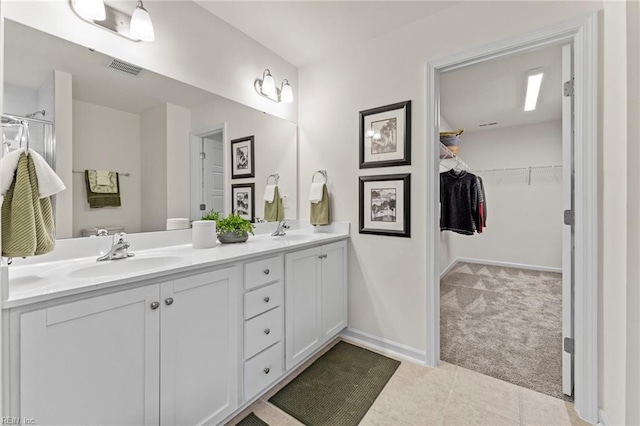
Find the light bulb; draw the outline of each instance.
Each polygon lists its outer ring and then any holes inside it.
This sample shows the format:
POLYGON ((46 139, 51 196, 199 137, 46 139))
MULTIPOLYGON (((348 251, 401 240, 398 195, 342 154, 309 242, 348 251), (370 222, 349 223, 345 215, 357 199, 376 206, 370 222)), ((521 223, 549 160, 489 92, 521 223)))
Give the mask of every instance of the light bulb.
POLYGON ((155 38, 155 34, 153 25, 149 14, 143 6, 142 0, 138 2, 131 18, 130 29, 131 35, 136 38, 143 41, 153 41, 155 38))
POLYGON ((75 10, 83 19, 95 21, 102 21, 106 19, 106 15, 105 6, 103 0, 74 0, 73 5, 75 10))
POLYGON ((267 96, 274 96, 276 93, 276 89, 274 80, 268 69, 267 69, 263 78, 263 80, 261 88, 262 93, 267 96))
POLYGON ((293 101, 293 93, 292 88, 289 83, 287 79, 283 80, 280 96, 280 98, 281 102, 286 103, 292 103, 293 101))

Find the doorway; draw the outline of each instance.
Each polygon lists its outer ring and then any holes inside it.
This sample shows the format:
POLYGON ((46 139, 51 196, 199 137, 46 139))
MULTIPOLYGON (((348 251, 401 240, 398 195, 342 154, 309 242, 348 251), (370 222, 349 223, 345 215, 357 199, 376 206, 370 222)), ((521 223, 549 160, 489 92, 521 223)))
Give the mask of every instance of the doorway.
POLYGON ((439 141, 440 107, 439 102, 441 73, 516 53, 560 43, 573 45, 572 57, 574 66, 574 132, 575 148, 572 159, 575 166, 575 208, 572 212, 575 234, 575 286, 574 336, 573 347, 575 362, 575 409, 582 418, 593 423, 598 421, 597 380, 597 268, 598 261, 597 240, 597 62, 597 15, 592 15, 586 18, 572 21, 536 32, 480 48, 427 64, 427 164, 432 165, 431 173, 427 173, 427 299, 427 340, 426 363, 435 367, 440 360, 440 233, 439 141))
POLYGON ((191 200, 190 215, 191 220, 199 220, 205 212, 213 210, 225 214, 225 194, 224 190, 225 184, 224 137, 224 126, 218 126, 207 130, 190 134, 190 176, 191 200))

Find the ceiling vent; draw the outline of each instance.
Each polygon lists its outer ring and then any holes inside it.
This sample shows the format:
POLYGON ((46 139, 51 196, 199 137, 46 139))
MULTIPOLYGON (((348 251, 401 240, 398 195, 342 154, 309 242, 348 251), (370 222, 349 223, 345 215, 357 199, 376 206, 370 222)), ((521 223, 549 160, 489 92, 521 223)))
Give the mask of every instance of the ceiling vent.
POLYGON ((107 67, 126 74, 134 76, 138 76, 143 70, 143 68, 134 65, 117 59, 113 58, 109 63, 107 67))
POLYGON ((488 123, 480 124, 479 127, 484 127, 497 125, 499 123, 497 122, 490 122, 492 123, 488 123))

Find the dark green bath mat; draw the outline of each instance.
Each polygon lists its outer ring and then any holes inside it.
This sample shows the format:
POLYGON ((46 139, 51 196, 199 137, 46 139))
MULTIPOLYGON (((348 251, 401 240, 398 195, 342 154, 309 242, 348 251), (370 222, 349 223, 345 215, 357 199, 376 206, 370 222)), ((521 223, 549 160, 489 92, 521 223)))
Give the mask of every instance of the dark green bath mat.
POLYGON ((306 425, 313 426, 357 426, 400 364, 400 362, 359 347, 341 341, 305 370, 291 382, 268 400, 271 403, 306 425))
POLYGON ((236 424, 236 426, 270 426, 265 422, 257 416, 252 412, 248 416, 244 417, 241 421, 236 424))

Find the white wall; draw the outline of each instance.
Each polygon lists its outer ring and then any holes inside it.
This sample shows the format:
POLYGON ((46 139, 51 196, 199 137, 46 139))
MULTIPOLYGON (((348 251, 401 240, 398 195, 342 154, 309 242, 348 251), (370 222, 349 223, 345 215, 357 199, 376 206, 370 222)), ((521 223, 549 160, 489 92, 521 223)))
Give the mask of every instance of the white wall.
MULTIPOLYGON (((255 213, 257 217, 264 217, 264 204, 263 197, 267 175, 275 173, 280 173, 279 188, 281 197, 286 197, 285 219, 298 219, 297 200, 298 195, 297 174, 297 128, 296 124, 261 112, 219 97, 215 102, 210 103, 200 108, 193 109, 191 127, 193 132, 198 132, 226 122, 226 140, 224 145, 226 186, 225 199, 226 210, 231 212, 231 184, 255 182, 255 213), (234 139, 254 135, 255 167, 255 178, 231 180, 231 168, 230 141, 234 139)), ((301 200, 307 199, 309 186, 305 183, 310 183, 311 174, 301 176, 301 200)), ((188 170, 188 158, 185 166, 184 170, 188 170)))
POLYGON ((7 83, 4 83, 4 97, 3 112, 24 116, 36 110, 38 103, 38 91, 33 89, 22 87, 7 83))
MULTIPOLYGON (((410 172, 412 176, 412 238, 406 239, 352 233, 349 256, 349 326, 424 351, 426 347, 426 272, 425 186, 427 171, 425 145, 426 62, 431 61, 590 13, 601 7, 601 2, 465 2, 394 31, 326 61, 301 68, 299 73, 300 83, 300 176, 306 176, 319 168, 326 168, 334 185, 333 195, 335 200, 334 219, 351 221, 357 230, 358 218, 358 176, 410 172), (358 170, 358 111, 408 99, 413 100, 412 142, 412 166, 358 170)), ((300 218, 308 215, 308 205, 301 203, 300 218)), ((301 198, 306 190, 302 184, 299 191, 301 198)))
POLYGON ((65 184, 66 189, 56 195, 56 239, 71 238, 73 233, 73 176, 72 172, 73 162, 73 124, 72 75, 55 70, 54 74, 55 100, 55 118, 54 122, 56 143, 56 164, 55 171, 65 184))
MULTIPOLYGON (((562 225, 563 219, 561 170, 556 170, 556 176, 533 171, 531 185, 527 185, 527 171, 478 174, 483 178, 487 197, 488 216, 487 227, 482 234, 467 236, 449 232, 451 236, 449 249, 455 256, 482 260, 514 263, 553 268, 562 268, 562 225)), ((466 132, 461 136, 459 156, 474 170, 552 165, 562 165, 562 125, 560 121, 471 132, 466 132)))
POLYGON ((83 174, 77 173, 73 175, 73 237, 81 236, 81 229, 112 226, 123 226, 126 232, 141 232, 141 158, 140 154, 141 120, 140 115, 75 100, 73 104, 73 170, 91 169, 116 171, 120 173, 119 181, 120 185, 121 207, 90 208, 87 202, 83 174), (129 177, 123 176, 124 173, 130 173, 129 177))
MULTIPOLYGON (((261 44, 210 13, 193 2, 185 1, 166 1, 146 0, 145 5, 153 20, 156 38, 152 43, 136 43, 80 20, 73 12, 66 0, 6 2, 3 12, 5 17, 78 44, 135 64, 147 69, 223 96, 241 103, 293 121, 297 121, 297 69, 261 44), (273 102, 258 95, 253 86, 253 82, 262 75, 265 68, 269 68, 279 84, 282 79, 288 78, 294 90, 294 103, 288 104, 273 102)), ((129 2, 132 11, 135 2, 129 2)))
POLYGON ((167 104, 167 117, 166 121, 167 125, 166 148, 167 153, 166 157, 167 181, 167 217, 190 217, 190 177, 188 164, 190 160, 189 153, 189 146, 191 123, 191 114, 190 110, 171 104, 167 104), (186 163, 187 167, 183 167, 186 163))
POLYGON ((167 168, 163 165, 167 165, 167 106, 164 105, 142 113, 141 128, 141 227, 142 232, 166 229, 167 209, 167 168))

